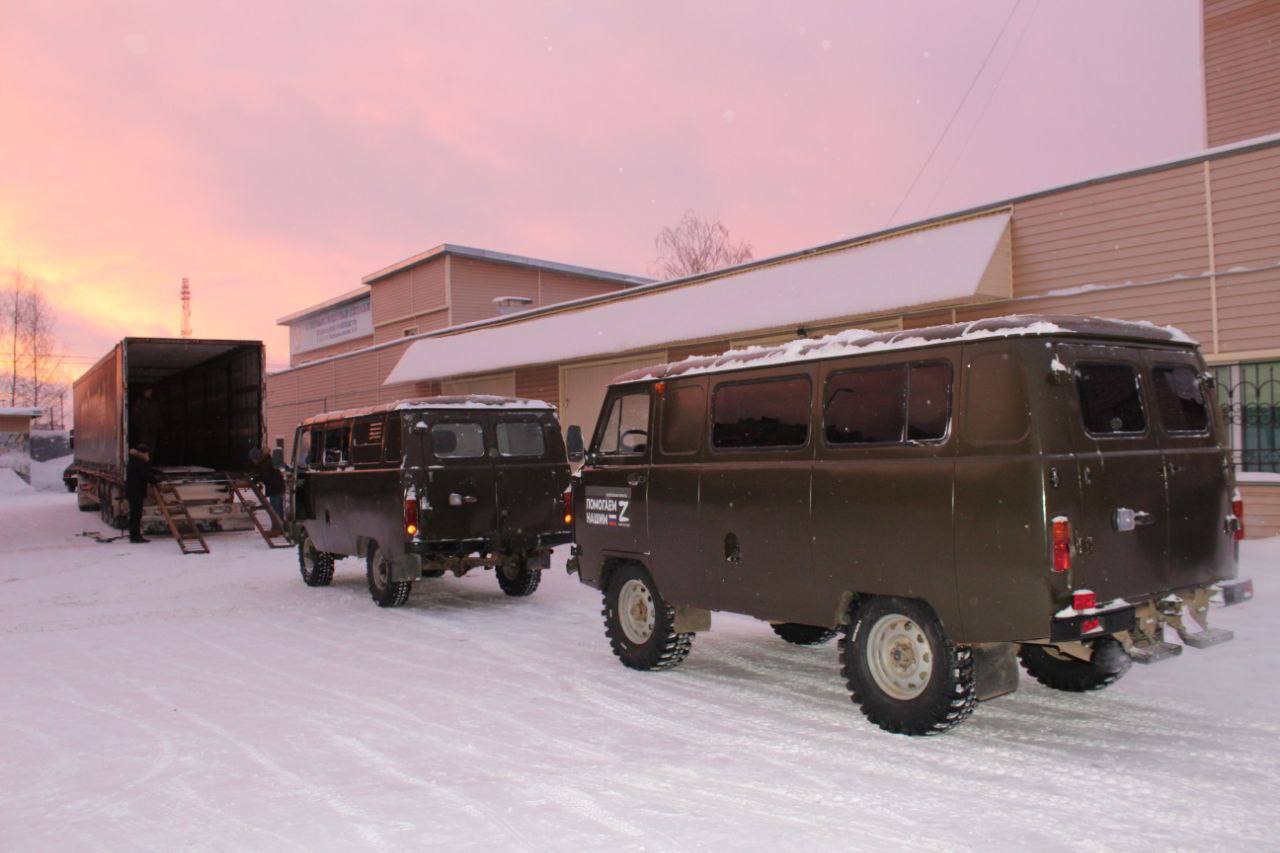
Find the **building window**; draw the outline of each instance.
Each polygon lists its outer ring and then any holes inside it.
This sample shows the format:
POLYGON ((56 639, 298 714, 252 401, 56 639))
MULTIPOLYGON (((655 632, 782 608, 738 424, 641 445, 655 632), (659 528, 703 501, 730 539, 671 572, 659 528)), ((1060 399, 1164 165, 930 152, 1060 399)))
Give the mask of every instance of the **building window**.
POLYGON ((1227 428, 1227 441, 1238 472, 1246 479, 1280 480, 1280 361, 1218 365, 1213 370, 1216 398, 1227 428))
POLYGON ((419 334, 419 326, 414 326, 412 327, 407 327, 403 329, 402 336, 406 338, 415 336, 419 334))

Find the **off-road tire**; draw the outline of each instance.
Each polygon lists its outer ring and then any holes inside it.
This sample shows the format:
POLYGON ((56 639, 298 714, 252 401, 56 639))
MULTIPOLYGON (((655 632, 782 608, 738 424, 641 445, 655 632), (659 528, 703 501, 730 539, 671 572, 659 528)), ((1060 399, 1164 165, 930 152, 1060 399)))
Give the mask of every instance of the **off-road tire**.
POLYGON ((838 631, 818 626, 813 626, 796 623, 771 623, 772 629, 777 636, 789 643, 801 646, 812 646, 824 644, 836 637, 838 631))
POLYGON ((1088 692, 1100 690, 1118 681, 1128 670, 1132 662, 1119 642, 1109 637, 1094 641, 1092 659, 1088 662, 1079 659, 1055 655, 1053 650, 1043 646, 1023 644, 1018 652, 1023 667, 1035 680, 1046 687, 1067 692, 1088 692))
POLYGON ((519 568, 509 577, 506 566, 500 565, 495 568, 495 572, 499 586, 506 595, 514 597, 523 597, 531 595, 539 587, 541 576, 541 569, 531 566, 527 560, 521 560, 516 564, 519 568))
POLYGON ((64 479, 64 486, 68 492, 73 493, 77 491, 78 486, 77 481, 73 479, 69 481, 64 479))
POLYGON ((919 601, 892 597, 874 597, 855 604, 851 611, 849 624, 839 643, 842 671, 853 699, 867 719, 888 732, 909 735, 933 735, 949 730, 969 717, 977 701, 972 653, 969 649, 951 643, 931 608, 919 601), (905 699, 895 698, 878 684, 869 664, 869 635, 881 619, 895 615, 905 618, 921 644, 927 644, 932 668, 920 694, 905 699))
POLYGON ((304 534, 298 546, 298 555, 300 571, 303 582, 309 587, 322 587, 330 585, 334 574, 334 555, 317 550, 308 536, 304 534))
POLYGON ((374 603, 383 608, 398 607, 407 602, 411 589, 412 581, 390 581, 390 567, 386 566, 386 577, 375 568, 380 558, 380 551, 376 545, 370 544, 366 561, 368 590, 374 603))
POLYGON ((691 632, 683 633, 674 631, 675 610, 663 599, 650 575, 643 567, 636 564, 625 564, 614 571, 604 592, 604 607, 602 611, 606 633, 613 652, 626 667, 639 670, 660 670, 673 668, 683 661, 690 651, 695 634, 691 632), (636 581, 643 585, 652 602, 653 628, 650 636, 643 642, 638 643, 628 637, 623 627, 618 597, 629 581, 636 581))

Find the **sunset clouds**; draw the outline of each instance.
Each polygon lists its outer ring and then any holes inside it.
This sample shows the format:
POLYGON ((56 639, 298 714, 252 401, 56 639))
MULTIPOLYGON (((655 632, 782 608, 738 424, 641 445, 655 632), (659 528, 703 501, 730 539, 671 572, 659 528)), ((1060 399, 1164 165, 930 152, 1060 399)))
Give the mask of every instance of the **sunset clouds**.
MULTIPOLYGON (((0 11, 0 271, 16 267, 48 282, 66 349, 90 357, 124 334, 177 334, 179 278, 192 277, 197 336, 265 338, 272 364, 287 360, 286 338, 273 319, 353 287, 368 272, 445 240, 632 273, 647 272, 655 232, 689 208, 717 216, 762 256, 882 227, 929 152, 1010 12, 1012 1, 974 3, 655 4, 339 3, 322 4, 8 3, 0 11)), ((897 217, 900 221, 1196 151, 1202 143, 1198 2, 1058 3, 1023 0, 936 158, 897 217)))

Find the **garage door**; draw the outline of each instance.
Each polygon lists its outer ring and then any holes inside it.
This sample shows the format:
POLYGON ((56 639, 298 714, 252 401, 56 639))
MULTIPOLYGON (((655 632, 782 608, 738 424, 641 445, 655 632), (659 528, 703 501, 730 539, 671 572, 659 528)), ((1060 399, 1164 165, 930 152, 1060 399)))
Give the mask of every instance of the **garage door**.
POLYGON ((610 380, 631 370, 650 366, 665 362, 665 351, 657 351, 650 354, 619 360, 578 365, 561 368, 561 422, 564 429, 573 423, 581 426, 585 440, 589 442, 610 380))
POLYGON ((513 371, 504 373, 473 377, 457 380, 449 380, 442 382, 442 394, 447 395, 463 395, 476 394, 506 396, 515 396, 515 376, 513 371))

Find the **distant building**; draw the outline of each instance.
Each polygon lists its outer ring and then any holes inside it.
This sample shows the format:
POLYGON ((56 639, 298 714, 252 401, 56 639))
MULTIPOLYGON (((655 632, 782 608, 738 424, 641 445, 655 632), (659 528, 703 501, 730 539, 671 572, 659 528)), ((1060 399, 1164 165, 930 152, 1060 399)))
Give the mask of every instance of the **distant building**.
POLYGON ((1196 156, 1073 184, 697 276, 661 282, 562 267, 548 262, 488 262, 504 255, 443 246, 369 276, 364 288, 280 321, 293 329, 328 310, 331 317, 299 335, 290 368, 269 378, 269 437, 282 436, 289 446, 296 423, 315 412, 446 391, 513 394, 557 403, 563 423, 592 427, 610 378, 636 367, 752 344, 769 344, 851 327, 888 331, 1016 313, 1063 313, 1150 321, 1178 326, 1198 340, 1217 377, 1251 536, 1280 533, 1280 46, 1280 3, 1273 0, 1205 0, 1203 9, 1207 145, 1214 146, 1196 156))
POLYGON ((30 481, 30 437, 32 421, 44 415, 43 409, 20 407, 0 407, 0 468, 8 468, 14 470, 25 481, 30 481))

